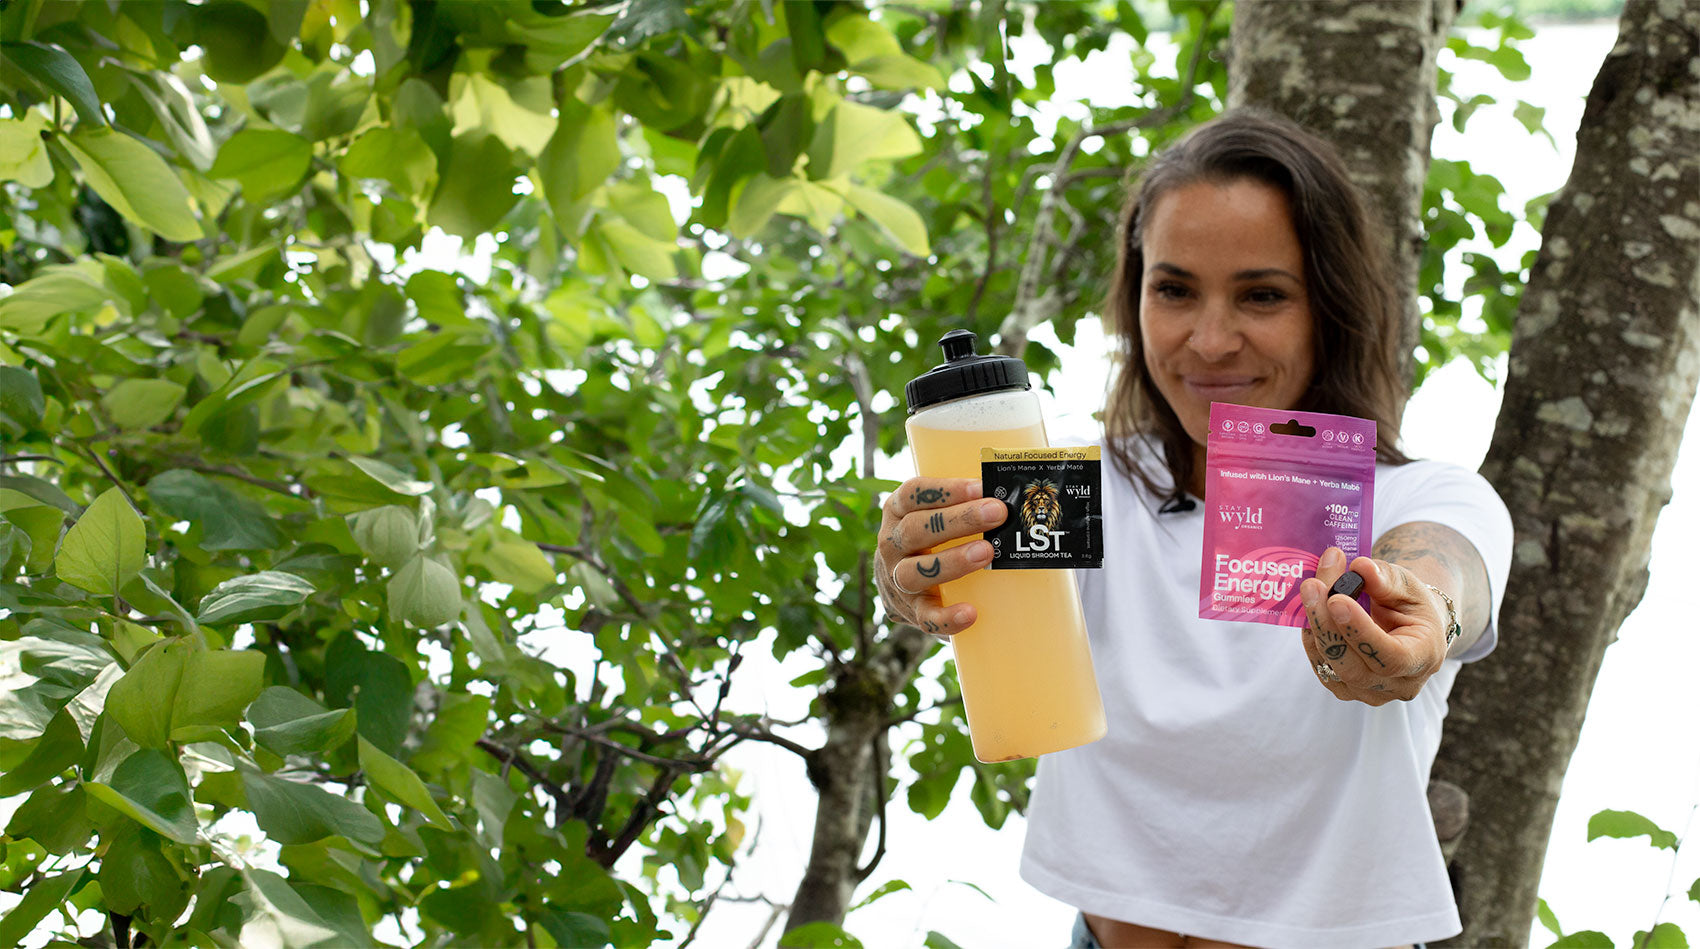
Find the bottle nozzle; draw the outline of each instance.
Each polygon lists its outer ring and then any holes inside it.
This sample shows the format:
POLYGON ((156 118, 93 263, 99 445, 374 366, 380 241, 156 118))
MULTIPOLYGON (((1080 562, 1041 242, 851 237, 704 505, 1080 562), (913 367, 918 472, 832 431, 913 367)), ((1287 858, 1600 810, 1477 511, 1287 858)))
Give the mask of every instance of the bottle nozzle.
POLYGON ((947 362, 952 362, 975 355, 976 334, 968 330, 958 329, 946 333, 939 341, 947 362))

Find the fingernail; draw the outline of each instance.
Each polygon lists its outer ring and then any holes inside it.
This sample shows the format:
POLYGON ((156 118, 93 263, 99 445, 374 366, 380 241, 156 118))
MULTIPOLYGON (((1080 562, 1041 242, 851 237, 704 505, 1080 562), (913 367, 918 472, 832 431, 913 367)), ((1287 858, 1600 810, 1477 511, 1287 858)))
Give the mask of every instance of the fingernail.
POLYGON ((965 606, 956 609, 953 613, 953 622, 956 626, 961 627, 968 625, 972 620, 972 610, 965 606))
POLYGON ((1316 593, 1313 585, 1309 583, 1301 583, 1300 589, 1301 599, 1302 603, 1308 608, 1315 609, 1316 605, 1316 593))
POLYGON ((1343 598, 1338 600, 1332 600, 1328 605, 1328 610, 1333 619, 1338 623, 1345 623, 1350 617, 1350 611, 1348 603, 1343 598))
POLYGON ((968 500, 972 500, 977 499, 983 496, 983 481, 976 479, 969 482, 966 489, 968 500))
POLYGON ((1324 554, 1319 564, 1319 568, 1324 569, 1334 569, 1342 565, 1344 558, 1343 552, 1336 548, 1329 548, 1324 554))
POLYGON ((982 518, 989 520, 1001 520, 1005 510, 1005 506, 1002 501, 994 500, 988 500, 981 505, 980 511, 982 518))
POLYGON ((967 556, 969 561, 976 564, 988 562, 992 559, 993 551, 992 546, 984 541, 976 541, 968 545, 967 556))

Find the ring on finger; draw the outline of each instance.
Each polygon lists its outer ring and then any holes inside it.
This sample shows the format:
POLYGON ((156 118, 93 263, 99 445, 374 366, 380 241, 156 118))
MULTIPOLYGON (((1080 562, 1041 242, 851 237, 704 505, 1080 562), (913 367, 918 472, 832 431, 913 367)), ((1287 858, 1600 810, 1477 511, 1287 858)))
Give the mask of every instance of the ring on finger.
POLYGON ((1341 678, 1327 662, 1317 662, 1315 665, 1315 672, 1319 679, 1324 682, 1341 682, 1341 678))
POLYGON ((915 596, 919 595, 919 591, 914 591, 910 590, 903 585, 898 578, 898 566, 893 566, 891 573, 891 581, 894 587, 903 594, 910 596, 915 596))

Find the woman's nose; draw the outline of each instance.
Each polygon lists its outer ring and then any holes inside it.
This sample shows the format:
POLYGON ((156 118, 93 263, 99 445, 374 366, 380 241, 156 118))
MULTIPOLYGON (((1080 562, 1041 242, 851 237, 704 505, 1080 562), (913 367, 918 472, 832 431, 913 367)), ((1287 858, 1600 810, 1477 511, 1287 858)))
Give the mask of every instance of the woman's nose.
POLYGON ((1222 312, 1218 307, 1208 307, 1200 316, 1186 342, 1186 346, 1206 362, 1218 362, 1235 354, 1244 342, 1233 316, 1222 312))

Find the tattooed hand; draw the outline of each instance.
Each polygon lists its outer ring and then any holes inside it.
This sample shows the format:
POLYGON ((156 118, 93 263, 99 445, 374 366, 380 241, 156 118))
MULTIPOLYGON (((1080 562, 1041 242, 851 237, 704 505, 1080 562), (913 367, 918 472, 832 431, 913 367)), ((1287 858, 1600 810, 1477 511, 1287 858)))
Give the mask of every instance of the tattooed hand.
POLYGON ((1338 698, 1378 706, 1394 700, 1412 700, 1445 658, 1447 615, 1443 603, 1417 575, 1397 564, 1361 556, 1347 565, 1343 552, 1331 547, 1321 557, 1315 577, 1301 583, 1300 593, 1309 623, 1300 635, 1313 667, 1325 664, 1334 671, 1333 679, 1318 668, 1318 681, 1338 698), (1372 606, 1368 612, 1352 597, 1328 594, 1330 586, 1350 568, 1361 576, 1372 606))
POLYGON ((983 500, 980 480, 915 478, 905 482, 885 500, 875 559, 875 577, 885 609, 894 618, 944 637, 968 628, 978 617, 971 604, 944 605, 939 585, 959 578, 988 565, 993 557, 991 545, 975 536, 1002 523, 1008 512, 1003 501, 983 500))

